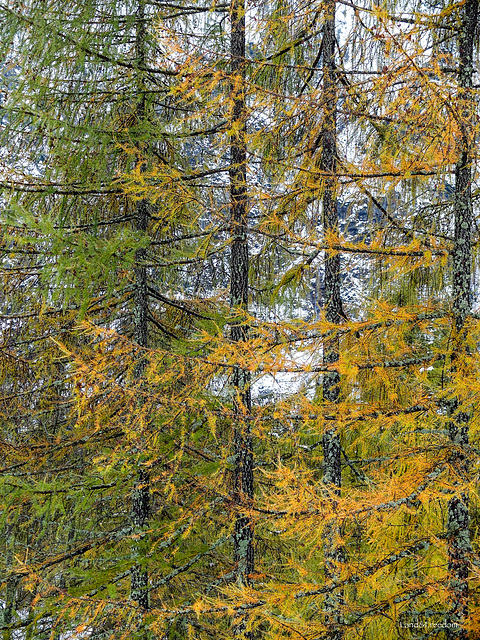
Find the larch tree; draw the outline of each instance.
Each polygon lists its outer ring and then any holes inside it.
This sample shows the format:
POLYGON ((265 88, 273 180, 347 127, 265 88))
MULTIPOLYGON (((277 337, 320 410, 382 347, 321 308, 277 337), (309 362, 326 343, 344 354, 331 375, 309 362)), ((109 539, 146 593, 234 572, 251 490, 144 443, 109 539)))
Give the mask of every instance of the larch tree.
POLYGON ((228 5, 151 3, 141 0, 130 5, 2 4, 2 46, 11 68, 3 103, 4 231, 2 278, 6 290, 2 321, 9 324, 2 352, 3 483, 5 638, 22 629, 32 637, 83 633, 93 638, 292 638, 417 637, 420 622, 431 636, 467 637, 478 623, 476 497, 472 479, 478 420, 478 330, 472 308, 471 264, 475 235, 474 143, 476 134, 474 77, 476 0, 426 11, 410 3, 389 7, 351 6, 348 20, 341 18, 341 3, 276 2, 248 7, 240 0, 228 5), (321 270, 323 313, 310 287, 321 270), (366 295, 350 291, 359 280, 366 295))
MULTIPOLYGON (((327 244, 330 237, 337 238, 339 229, 337 192, 338 188, 337 172, 337 102, 336 47, 335 22, 336 2, 334 0, 324 3, 322 50, 323 78, 321 100, 323 111, 321 160, 319 166, 324 184, 322 203, 323 226, 327 244)), ((327 251, 324 262, 324 295, 325 319, 332 324, 332 337, 326 340, 323 347, 323 359, 326 364, 338 364, 340 343, 337 330, 344 317, 341 296, 341 266, 340 253, 336 251, 330 256, 327 251)), ((334 426, 324 432, 322 439, 323 459, 323 481, 331 496, 340 495, 342 478, 340 434, 334 426)), ((338 580, 340 576, 339 566, 342 560, 342 550, 340 528, 336 523, 326 529, 324 554, 325 578, 329 580, 338 580)), ((338 404, 340 397, 340 376, 337 370, 323 375, 323 400, 330 405, 338 404)), ((341 622, 338 597, 327 595, 325 605, 327 625, 341 622)), ((342 637, 342 633, 337 630, 332 630, 332 638, 342 637)))
MULTIPOLYGON (((454 240, 452 252, 452 267, 453 349, 451 362, 454 373, 458 374, 455 363, 456 358, 469 353, 467 324, 472 308, 472 244, 473 214, 472 189, 475 137, 475 104, 472 92, 474 71, 474 50, 478 27, 478 1, 470 0, 462 6, 458 35, 458 64, 457 78, 458 86, 456 114, 459 133, 457 145, 458 158, 455 167, 454 218, 454 240)), ((462 491, 449 500, 447 525, 448 545, 448 567, 451 575, 452 609, 448 617, 450 624, 448 637, 466 639, 469 635, 463 627, 468 616, 469 602, 468 578, 472 552, 469 523, 469 504, 467 491, 462 491)), ((463 483, 469 483, 470 458, 469 411, 454 397, 451 402, 452 419, 449 425, 449 433, 452 444, 452 465, 463 483)))
MULTIPOLYGON (((172 147, 161 141, 165 126, 155 104, 169 92, 160 79, 174 74, 169 68, 157 68, 156 36, 153 31, 154 9, 140 2, 129 6, 61 4, 50 8, 34 2, 20 8, 13 2, 1 6, 4 55, 12 71, 4 98, 4 149, 17 149, 4 157, 6 271, 17 273, 21 283, 18 294, 11 290, 6 301, 4 322, 15 323, 20 327, 12 335, 12 362, 29 363, 30 372, 24 378, 25 391, 18 391, 19 374, 9 400, 7 383, 3 399, 7 424, 20 426, 8 436, 17 448, 6 469, 19 469, 6 484, 4 517, 14 518, 16 547, 24 545, 33 567, 39 556, 51 558, 26 572, 28 588, 21 596, 37 603, 28 624, 39 633, 59 625, 91 624, 95 632, 115 623, 107 614, 100 625, 93 614, 99 602, 61 604, 61 596, 52 605, 47 587, 98 592, 85 555, 97 548, 103 531, 103 559, 98 561, 104 577, 112 570, 110 543, 117 539, 121 559, 111 583, 125 585, 132 562, 131 599, 147 610, 148 588, 141 537, 148 513, 148 486, 143 472, 146 457, 143 435, 152 408, 140 398, 149 396, 143 381, 148 334, 163 343, 176 335, 168 327, 171 309, 178 315, 177 326, 189 321, 189 308, 159 293, 162 284, 146 250, 150 220, 147 200, 126 195, 118 180, 134 166, 141 172, 146 153, 157 153, 164 164, 172 147), (102 350, 102 339, 91 341, 78 326, 85 318, 98 327, 117 328, 120 334, 133 339, 138 348, 125 351, 133 365, 125 361, 110 380, 114 388, 99 388, 80 366, 91 361, 91 348, 102 350), (127 419, 126 408, 114 400, 108 409, 101 403, 102 394, 112 400, 116 381, 126 382, 131 372, 139 403, 127 419), (126 439, 139 438, 129 454, 133 464, 140 460, 137 480, 120 462, 126 439), (93 481, 110 467, 121 474, 110 483, 93 481), (91 502, 74 498, 95 484, 91 502), (74 405, 86 407, 87 415, 75 414, 74 405), (44 491, 37 483, 42 476, 49 485, 44 491), (31 400, 32 412, 22 396, 31 400), (131 502, 131 515, 123 505, 131 502)), ((11 565, 8 592, 22 572, 11 565)), ((6 615, 7 628, 15 627, 11 612, 6 615)))
MULTIPOLYGON (((245 4, 239 0, 235 0, 231 8, 231 99, 232 103, 230 147, 230 166, 229 170, 231 218, 230 303, 233 313, 239 314, 231 329, 231 339, 234 344, 248 339, 248 330, 242 312, 248 312, 249 296, 249 249, 246 133, 247 129, 246 83, 245 4)), ((253 524, 249 513, 254 495, 253 482, 253 447, 250 423, 251 403, 250 374, 242 367, 235 367, 233 375, 234 448, 233 499, 238 510, 235 516, 234 551, 235 570, 238 582, 243 585, 248 585, 254 569, 253 524)))
MULTIPOLYGON (((147 253, 146 248, 139 248, 135 254, 134 306, 133 310, 134 332, 134 338, 140 347, 145 348, 149 346, 148 335, 149 322, 148 311, 149 291, 148 293, 147 253)), ((135 117, 135 123, 141 132, 144 128, 146 119, 155 115, 147 112, 146 88, 143 76, 147 61, 145 48, 146 28, 145 4, 140 0, 136 12, 135 53, 135 64, 137 68, 138 80, 138 93, 135 117)), ((140 467, 132 497, 132 520, 135 527, 138 531, 142 531, 148 519, 150 508, 150 496, 148 474, 140 467)), ((132 599, 138 602, 144 609, 148 609, 148 571, 138 563, 132 568, 131 583, 131 591, 132 599)), ((145 198, 141 198, 135 205, 135 228, 139 233, 146 234, 148 230, 148 204, 145 198)), ((141 358, 136 368, 135 375, 140 380, 143 376, 146 364, 145 360, 141 358)), ((144 149, 140 149, 137 161, 141 172, 144 159, 144 149)))

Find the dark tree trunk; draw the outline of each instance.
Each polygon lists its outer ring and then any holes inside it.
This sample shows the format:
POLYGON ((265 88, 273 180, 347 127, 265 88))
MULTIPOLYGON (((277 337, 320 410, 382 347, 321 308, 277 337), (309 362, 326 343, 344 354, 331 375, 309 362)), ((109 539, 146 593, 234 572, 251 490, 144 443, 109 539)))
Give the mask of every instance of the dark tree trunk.
MULTIPOLYGON (((455 189, 454 212, 455 216, 454 247, 452 255, 454 327, 458 354, 467 351, 463 325, 471 311, 472 239, 473 214, 471 189, 474 140, 472 121, 473 98, 471 90, 473 83, 473 58, 478 8, 478 0, 466 0, 462 9, 463 13, 459 33, 459 56, 458 89, 461 138, 459 144, 459 154, 455 170, 455 189)), ((452 608, 449 613, 447 630, 449 638, 466 639, 468 634, 461 626, 468 614, 468 590, 469 556, 472 550, 470 541, 468 495, 464 493, 449 500, 447 525, 448 543, 448 565, 452 595, 452 608)), ((456 400, 452 404, 453 417, 449 427, 451 443, 455 447, 451 461, 459 475, 468 482, 469 468, 467 450, 469 443, 468 423, 469 417, 456 400)), ((452 356, 453 368, 455 375, 455 364, 452 356)))
MULTIPOLYGON (((247 310, 249 291, 249 260, 248 241, 246 151, 245 53, 245 4, 243 0, 233 0, 231 7, 231 64, 233 104, 232 123, 235 133, 230 136, 231 167, 229 172, 230 180, 231 228, 231 258, 230 305, 233 310, 247 310)), ((235 415, 234 434, 234 450, 233 499, 236 511, 234 529, 234 560, 237 583, 248 586, 254 567, 253 532, 253 523, 248 512, 253 498, 253 456, 251 431, 248 417, 251 411, 250 377, 248 372, 238 367, 233 373, 234 411, 235 415)), ((248 340, 248 329, 241 319, 233 322, 231 329, 231 341, 236 343, 248 340)), ((242 632, 241 625, 236 630, 237 635, 242 632)))
MULTIPOLYGON (((323 33, 323 79, 322 102, 324 115, 320 167, 321 171, 328 175, 324 179, 323 212, 323 223, 325 236, 338 233, 337 190, 336 168, 337 158, 337 133, 336 129, 337 89, 335 54, 335 0, 326 0, 324 4, 325 18, 323 33)), ((343 313, 341 298, 340 254, 331 255, 327 253, 325 258, 324 299, 325 314, 327 321, 338 325, 342 321, 343 313)), ((341 484, 341 454, 340 437, 336 428, 330 428, 324 433, 322 441, 324 462, 323 480, 329 492, 340 496, 341 484)), ((339 575, 339 565, 343 558, 339 527, 336 523, 326 526, 324 534, 324 551, 325 579, 334 581, 339 575)), ((340 607, 343 600, 341 594, 331 594, 324 599, 325 623, 332 626, 331 638, 340 638, 342 633, 338 626, 341 622, 340 607)), ((339 401, 340 387, 340 375, 333 371, 323 377, 323 394, 324 402, 335 403, 339 401)), ((324 363, 331 364, 339 361, 339 337, 335 335, 324 342, 324 363)))
MULTIPOLYGON (((3 605, 3 626, 7 627, 12 624, 15 612, 15 605, 19 578, 13 574, 8 576, 5 582, 5 593, 3 605)), ((6 547, 6 566, 9 570, 13 569, 14 553, 14 547, 15 533, 12 525, 6 524, 4 532, 6 547)), ((3 640, 12 640, 13 634, 12 629, 4 628, 2 635, 3 640)))
MULTIPOLYGON (((134 339, 139 346, 143 348, 148 347, 148 287, 146 263, 147 253, 146 248, 141 248, 135 253, 134 307, 133 311, 134 329, 134 339)), ((138 469, 137 476, 132 496, 132 512, 131 516, 133 528, 138 531, 143 529, 148 519, 150 510, 149 479, 148 474, 142 469, 138 469)), ((142 0, 137 9, 136 46, 136 62, 138 66, 139 84, 139 94, 136 112, 136 123, 141 126, 145 119, 146 107, 141 68, 145 66, 145 6, 142 0)), ((137 602, 142 608, 147 609, 149 605, 148 588, 148 572, 137 561, 131 569, 131 599, 137 602)), ((136 206, 135 226, 137 231, 146 233, 148 228, 148 209, 146 200, 140 200, 136 206)), ((146 364, 145 358, 140 357, 135 370, 135 377, 138 381, 143 377, 146 364)), ((139 162, 143 162, 142 153, 144 149, 139 149, 139 162)), ((139 556, 139 548, 134 549, 135 555, 139 556)))
MULTIPOLYGON (((324 112, 321 161, 320 166, 321 171, 331 175, 324 180, 323 210, 323 222, 325 235, 338 232, 338 219, 336 194, 337 182, 335 177, 337 152, 336 143, 336 111, 337 93, 335 71, 335 0, 327 0, 325 7, 326 13, 323 40, 323 84, 322 101, 324 112)), ((325 314, 328 321, 337 324, 341 322, 343 314, 340 289, 340 254, 331 255, 327 253, 325 259, 324 296, 325 314)), ((338 434, 333 428, 324 435, 324 481, 335 486, 339 492, 341 484, 340 447, 338 434)), ((324 376, 323 385, 323 397, 326 402, 336 403, 339 399, 339 374, 333 372, 324 376)), ((339 358, 339 338, 335 336, 324 343, 324 361, 329 364, 337 362, 339 358)))

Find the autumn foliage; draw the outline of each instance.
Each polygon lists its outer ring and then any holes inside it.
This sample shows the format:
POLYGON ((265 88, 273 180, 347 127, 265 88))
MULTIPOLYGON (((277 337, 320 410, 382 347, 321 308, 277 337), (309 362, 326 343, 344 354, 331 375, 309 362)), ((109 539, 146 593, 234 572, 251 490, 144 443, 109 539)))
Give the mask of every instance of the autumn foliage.
POLYGON ((86 2, 8 2, 0 5, 2 77, 1 349, 1 554, 3 638, 173 639, 178 638, 312 639, 476 638, 480 627, 477 470, 480 394, 479 326, 476 308, 477 254, 477 0, 458 3, 359 5, 330 0, 320 3, 230 3, 86 2))

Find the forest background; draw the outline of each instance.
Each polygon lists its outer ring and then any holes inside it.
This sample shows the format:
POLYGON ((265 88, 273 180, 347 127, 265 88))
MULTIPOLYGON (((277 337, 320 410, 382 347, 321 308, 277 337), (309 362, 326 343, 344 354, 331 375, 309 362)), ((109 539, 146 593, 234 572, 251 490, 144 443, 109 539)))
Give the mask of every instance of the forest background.
POLYGON ((424 0, 361 5, 345 0, 204 1, 116 0, 0 0, 1 96, 1 397, 1 632, 4 639, 304 638, 313 639, 474 638, 480 636, 478 452, 479 403, 478 226, 478 0, 424 0))

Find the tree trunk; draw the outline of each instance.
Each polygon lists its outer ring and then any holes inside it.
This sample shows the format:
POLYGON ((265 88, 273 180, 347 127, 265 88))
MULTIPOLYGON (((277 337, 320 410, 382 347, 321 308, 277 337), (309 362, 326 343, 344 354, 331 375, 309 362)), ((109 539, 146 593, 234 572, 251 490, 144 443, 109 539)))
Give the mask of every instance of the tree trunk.
MULTIPOLYGON (((454 208, 455 224, 454 247, 452 255, 454 332, 458 343, 458 354, 467 352, 464 330, 465 322, 471 311, 472 239, 473 214, 471 190, 474 138, 472 124, 473 97, 471 92, 473 81, 473 58, 478 6, 478 0, 467 0, 462 9, 463 13, 459 34, 459 55, 458 90, 461 137, 459 144, 459 155, 455 170, 455 191, 454 208)), ((469 529, 468 495, 464 493, 449 500, 447 525, 448 543, 448 565, 452 598, 452 607, 449 613, 447 630, 449 638, 466 639, 468 634, 461 626, 468 614, 468 574, 469 556, 472 550, 469 529)), ((457 401, 453 401, 454 415, 449 427, 450 438, 455 450, 452 456, 452 463, 461 477, 468 482, 469 467, 467 452, 469 441, 468 425, 469 417, 457 401)), ((455 375, 455 363, 452 370, 455 375)))
MULTIPOLYGON (((7 576, 5 587, 5 596, 3 610, 3 626, 7 627, 12 624, 15 611, 16 598, 17 594, 17 589, 19 581, 18 577, 14 575, 7 576)), ((4 531, 6 548, 6 566, 9 570, 13 569, 15 532, 12 525, 7 524, 4 531)), ((12 640, 13 634, 12 629, 7 628, 3 630, 2 636, 3 640, 12 640)))
MULTIPOLYGON (((323 33, 323 79, 322 102, 324 113, 320 169, 330 177, 324 177, 323 212, 323 223, 325 236, 338 233, 337 190, 336 166, 337 158, 336 126, 337 92, 335 54, 335 0, 326 0, 324 4, 325 18, 323 33)), ((343 316, 340 287, 340 254, 331 255, 327 253, 325 259, 324 292, 325 314, 327 321, 339 325, 343 316)), ((340 436, 334 426, 324 433, 322 441, 324 462, 323 481, 329 492, 339 496, 341 488, 341 455, 340 436)), ((325 579, 331 581, 339 578, 339 565, 343 557, 339 526, 334 522, 325 527, 324 538, 324 551, 325 579)), ((344 634, 336 627, 341 621, 339 610, 343 600, 341 595, 331 593, 324 599, 325 624, 334 626, 331 638, 339 638, 344 634)), ((336 404, 339 400, 339 392, 340 376, 336 371, 323 376, 323 394, 324 402, 336 404)), ((339 339, 337 334, 324 342, 324 363, 329 364, 339 361, 339 339)))
MULTIPOLYGON (((134 323, 134 339, 139 346, 144 348, 148 346, 148 288, 146 263, 147 251, 144 247, 136 251, 135 258, 134 307, 133 311, 134 323)), ((148 474, 141 467, 138 471, 132 496, 132 524, 135 530, 142 530, 149 516, 150 507, 149 484, 148 474)), ((142 0, 139 4, 137 10, 136 44, 136 61, 138 66, 139 82, 139 99, 137 104, 136 117, 137 124, 142 124, 145 119, 145 113, 146 109, 141 67, 145 67, 145 6, 142 0)), ((148 573, 138 562, 131 569, 131 598, 143 608, 148 609, 149 600, 148 595, 148 573)), ((148 226, 148 215, 147 204, 146 200, 140 200, 136 206, 135 229, 146 234, 148 226)), ((135 377, 138 381, 143 377, 146 364, 145 358, 141 357, 136 367, 135 377)), ((140 149, 138 161, 142 163, 142 150, 140 149)), ((139 554, 138 547, 134 551, 135 555, 139 554)))
MULTIPOLYGON (((232 127, 234 131, 230 137, 231 166, 230 171, 231 243, 230 305, 233 310, 246 311, 248 307, 249 285, 249 268, 246 165, 247 160, 246 147, 245 55, 245 5, 243 0, 233 0, 231 7, 231 87, 233 98, 232 127)), ((234 444, 233 501, 236 509, 234 529, 234 557, 236 580, 241 585, 250 585, 250 576, 254 570, 253 523, 248 512, 253 496, 253 456, 251 431, 248 417, 251 411, 250 377, 248 372, 237 366, 233 375, 233 387, 235 420, 234 429, 234 444)), ((232 322, 231 339, 235 344, 248 339, 248 329, 241 318, 232 322)), ((237 625, 236 635, 243 633, 243 625, 237 625)))

